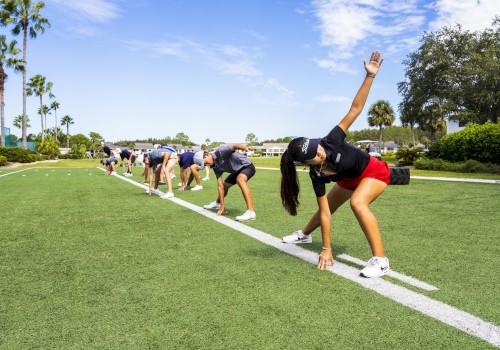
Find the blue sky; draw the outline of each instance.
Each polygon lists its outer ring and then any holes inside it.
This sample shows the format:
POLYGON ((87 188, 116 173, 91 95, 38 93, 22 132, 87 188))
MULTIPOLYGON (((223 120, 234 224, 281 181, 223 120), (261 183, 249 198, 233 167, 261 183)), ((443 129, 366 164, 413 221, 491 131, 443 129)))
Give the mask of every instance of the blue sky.
MULTIPOLYGON (((42 15, 51 22, 51 28, 27 45, 28 78, 40 73, 53 83, 53 92, 60 105, 58 116, 70 115, 76 122, 70 129, 70 134, 98 132, 108 141, 171 136, 183 131, 194 142, 201 144, 208 138, 212 141, 244 142, 248 133, 254 133, 260 141, 287 136, 323 137, 346 113, 364 75, 363 61, 375 49, 381 51, 385 60, 373 86, 365 109, 350 129, 355 130, 367 128, 367 111, 370 105, 380 99, 388 100, 396 111, 401 100, 396 84, 404 79, 402 60, 418 46, 421 33, 457 23, 470 30, 482 30, 490 25, 495 14, 500 15, 500 0, 197 0, 46 0, 42 15)), ((13 117, 22 113, 22 93, 21 76, 9 72, 5 95, 6 126, 11 126, 11 132, 20 136, 20 130, 12 126, 13 117)), ((39 106, 37 97, 28 97, 28 114, 31 120, 30 133, 40 133, 40 119, 36 112, 39 106)), ((48 117, 48 127, 54 128, 54 115, 48 117)))

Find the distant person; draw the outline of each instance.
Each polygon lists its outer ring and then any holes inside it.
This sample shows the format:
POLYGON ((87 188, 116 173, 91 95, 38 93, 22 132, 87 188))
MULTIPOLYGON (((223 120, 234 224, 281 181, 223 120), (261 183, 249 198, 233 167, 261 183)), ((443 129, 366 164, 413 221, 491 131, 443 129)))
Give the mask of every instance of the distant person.
POLYGON ((256 220, 256 215, 253 206, 252 198, 250 189, 247 183, 254 175, 256 171, 254 166, 248 157, 236 151, 237 150, 249 151, 248 146, 237 144, 231 146, 222 146, 218 148, 213 152, 204 152, 204 165, 213 168, 215 174, 218 182, 218 195, 217 200, 203 207, 206 209, 217 209, 217 215, 221 215, 225 209, 224 199, 228 191, 233 185, 238 184, 241 190, 248 209, 240 216, 234 218, 239 221, 256 220), (225 172, 230 173, 223 182, 222 175, 225 172))
POLYGON ((124 160, 127 159, 127 172, 123 175, 128 177, 133 176, 132 171, 132 166, 134 163, 136 159, 136 157, 133 151, 126 149, 122 151, 119 147, 118 149, 117 147, 116 152, 119 156, 120 155, 122 162, 122 166, 124 169, 125 165, 125 164, 124 160))
MULTIPOLYGON (((164 175, 162 172, 160 179, 160 184, 165 184, 164 177, 165 176, 169 175, 171 179, 175 179, 176 178, 175 169, 173 166, 172 168, 168 174, 165 173, 164 175)), ((170 152, 177 152, 175 149, 169 146, 163 146, 159 144, 155 144, 153 147, 155 148, 153 149, 161 149, 166 150, 170 152)))
MULTIPOLYGON (((177 163, 177 153, 163 149, 155 149, 148 154, 144 156, 144 161, 145 165, 149 167, 149 194, 158 193, 158 186, 160 179, 162 173, 170 173, 171 168, 177 163), (153 174, 155 179, 154 184, 154 190, 153 187, 153 174)), ((168 176, 166 176, 168 192, 160 198, 164 199, 173 198, 174 196, 172 189, 172 179, 168 176)))
POLYGON ((180 166, 181 170, 180 171, 181 183, 179 183, 179 190, 182 191, 192 183, 193 179, 196 181, 196 186, 190 189, 193 191, 198 191, 203 189, 203 186, 201 184, 200 177, 198 172, 205 167, 203 159, 203 151, 195 152, 184 152, 178 156, 179 160, 178 162, 180 166), (187 175, 189 169, 189 178, 187 175))
POLYGON ((289 236, 283 237, 284 243, 312 243, 311 233, 317 228, 321 226, 322 242, 322 250, 319 256, 318 268, 323 269, 334 263, 330 238, 331 226, 331 217, 341 205, 350 199, 350 206, 364 233, 372 251, 372 257, 359 274, 364 277, 380 277, 389 271, 389 259, 385 256, 378 221, 368 206, 383 193, 390 180, 390 172, 386 163, 380 161, 359 149, 345 142, 346 132, 359 115, 365 105, 370 88, 383 60, 377 50, 371 56, 369 63, 364 62, 366 75, 361 86, 354 99, 349 111, 338 124, 323 139, 296 138, 290 142, 282 157, 280 166, 282 175, 281 186, 281 200, 286 211, 292 215, 296 215, 299 204, 299 185, 294 161, 309 165, 309 173, 319 208, 302 230, 298 230, 289 236), (326 195, 325 183, 337 182, 326 195))
POLYGON ((114 154, 110 147, 104 144, 105 143, 101 141, 100 146, 105 155, 109 156, 108 157, 107 159, 101 159, 100 163, 106 166, 106 170, 105 174, 110 175, 116 175, 115 166, 117 162, 114 154))

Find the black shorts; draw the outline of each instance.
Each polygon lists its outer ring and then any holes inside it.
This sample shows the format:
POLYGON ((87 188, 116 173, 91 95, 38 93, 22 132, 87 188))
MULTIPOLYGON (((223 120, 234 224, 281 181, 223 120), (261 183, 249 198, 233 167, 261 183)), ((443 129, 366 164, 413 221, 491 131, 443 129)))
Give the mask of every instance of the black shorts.
POLYGON ((229 183, 233 185, 236 184, 236 179, 239 174, 243 174, 247 176, 247 181, 251 179, 255 174, 256 170, 254 165, 252 164, 251 164, 247 166, 234 173, 230 174, 224 181, 224 182, 229 183))

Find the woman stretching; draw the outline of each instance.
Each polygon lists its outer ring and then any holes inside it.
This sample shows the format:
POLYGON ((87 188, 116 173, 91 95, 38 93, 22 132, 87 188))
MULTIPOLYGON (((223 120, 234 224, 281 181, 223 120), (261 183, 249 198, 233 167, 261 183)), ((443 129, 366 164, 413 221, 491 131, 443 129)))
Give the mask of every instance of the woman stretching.
POLYGON ((380 277, 389 271, 389 260, 385 256, 378 223, 369 206, 385 189, 389 182, 390 172, 386 164, 355 147, 345 142, 346 132, 362 111, 374 79, 383 61, 379 52, 374 51, 368 63, 364 60, 366 75, 362 84, 354 99, 350 109, 346 116, 322 139, 297 138, 291 141, 281 160, 281 200, 286 211, 292 215, 297 215, 299 188, 297 174, 294 162, 299 162, 309 165, 311 178, 319 209, 311 218, 303 229, 283 238, 284 243, 311 243, 313 238, 309 235, 317 228, 321 227, 323 248, 319 256, 318 268, 325 270, 330 263, 334 263, 330 238, 331 216, 345 202, 350 199, 350 205, 369 243, 373 256, 359 275, 366 277, 380 277), (325 183, 337 182, 326 195, 325 183))

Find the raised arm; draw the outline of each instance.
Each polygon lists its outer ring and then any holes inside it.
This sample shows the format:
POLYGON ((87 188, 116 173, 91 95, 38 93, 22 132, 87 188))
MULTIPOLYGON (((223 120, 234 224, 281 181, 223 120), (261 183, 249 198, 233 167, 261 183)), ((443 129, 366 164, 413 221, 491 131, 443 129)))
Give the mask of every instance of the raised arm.
POLYGON ((247 152, 248 152, 250 148, 244 145, 240 144, 234 144, 230 146, 231 150, 233 151, 237 150, 241 150, 247 152))
POLYGON ((371 55, 370 61, 368 63, 364 59, 364 66, 366 71, 366 75, 363 82, 354 99, 349 111, 344 118, 340 121, 339 126, 345 133, 359 115, 361 112, 366 102, 371 86, 376 75, 384 59, 380 57, 379 51, 374 51, 371 55))

